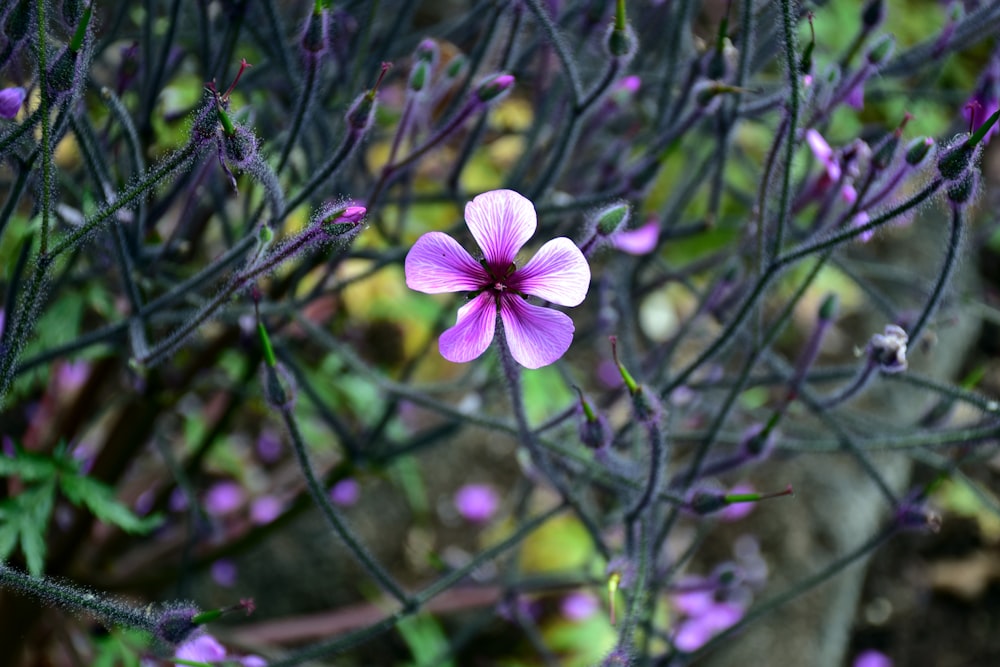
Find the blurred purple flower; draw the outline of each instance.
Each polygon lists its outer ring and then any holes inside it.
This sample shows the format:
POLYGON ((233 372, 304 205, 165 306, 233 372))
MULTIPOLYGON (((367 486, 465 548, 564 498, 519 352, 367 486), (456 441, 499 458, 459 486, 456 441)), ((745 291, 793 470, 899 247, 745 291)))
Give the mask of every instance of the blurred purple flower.
POLYGON ((224 481, 214 484, 206 493, 204 501, 205 509, 208 514, 215 516, 222 516, 233 513, 241 507, 245 499, 245 494, 242 488, 238 483, 231 481, 224 481))
POLYGON ((230 588, 236 585, 238 572, 236 564, 231 559, 225 558, 220 558, 213 562, 210 569, 212 579, 219 585, 228 588, 230 588))
POLYGON ((876 650, 866 650, 857 655, 851 667, 892 667, 894 662, 886 655, 876 650))
POLYGON ((819 132, 814 129, 808 129, 805 134, 806 141, 817 160, 823 165, 826 171, 826 178, 831 182, 835 182, 839 180, 842 172, 839 162, 835 159, 833 150, 819 132))
POLYGON ((258 525, 264 525, 272 522, 283 512, 283 504, 277 497, 270 495, 264 495, 254 500, 251 505, 250 512, 250 517, 252 522, 258 525))
POLYGON ((683 651, 693 651, 701 647, 717 634, 736 624, 742 617, 745 609, 732 603, 722 602, 713 604, 698 615, 687 618, 679 624, 674 640, 675 645, 683 651))
POLYGON ((648 254, 656 248, 659 238, 660 229, 658 221, 654 220, 636 229, 619 231, 610 237, 610 242, 612 246, 625 253, 638 256, 648 254))
POLYGON ((281 439, 277 434, 268 429, 262 431, 258 437, 256 444, 256 449, 258 457, 265 463, 274 463, 280 459, 283 448, 281 439))
POLYGON ((564 617, 571 621, 577 622, 585 620, 593 616, 599 610, 599 600, 592 594, 585 591, 575 591, 565 596, 562 601, 560 607, 562 613, 564 617))
POLYGON ((332 502, 338 505, 347 507, 356 504, 360 496, 360 484, 353 478, 348 477, 337 482, 330 490, 330 498, 332 502))
POLYGON ((499 498, 494 490, 489 486, 481 484, 467 484, 459 489, 454 498, 454 504, 459 514, 468 521, 475 523, 483 523, 490 520, 499 507, 499 498))
MULTIPOLYGON (((864 211, 859 212, 852 218, 851 225, 854 228, 862 227, 870 222, 870 217, 868 213, 864 211)), ((863 243, 867 243, 874 237, 874 230, 871 230, 864 232, 858 236, 858 240, 863 243)))
POLYGON ((207 634, 203 634, 185 643, 178 648, 175 657, 179 659, 197 662, 211 662, 224 660, 226 656, 226 649, 213 637, 207 634))
POLYGON ((60 391, 72 392, 81 387, 87 379, 90 368, 90 363, 84 359, 77 361, 68 361, 58 364, 55 377, 57 385, 60 391))
POLYGON ((26 90, 22 87, 9 87, 0 89, 0 118, 9 119, 14 119, 17 115, 26 97, 26 90))
POLYGON ((168 506, 171 511, 176 512, 182 512, 189 508, 188 499, 184 491, 179 486, 172 491, 168 500, 168 506))
POLYGON ((565 313, 527 303, 524 297, 530 295, 564 306, 577 306, 583 301, 589 288, 590 269, 581 251, 569 238, 561 237, 548 241, 526 265, 517 268, 516 255, 535 232, 537 223, 534 207, 528 199, 510 190, 497 190, 480 194, 465 206, 465 221, 484 254, 483 262, 475 261, 452 237, 440 232, 430 232, 420 237, 408 253, 405 262, 406 283, 412 289, 426 293, 471 292, 475 297, 459 309, 456 324, 441 335, 438 348, 445 359, 458 363, 471 361, 484 353, 494 338, 499 313, 513 358, 526 368, 538 368, 553 363, 565 353, 572 341, 575 325, 565 313))

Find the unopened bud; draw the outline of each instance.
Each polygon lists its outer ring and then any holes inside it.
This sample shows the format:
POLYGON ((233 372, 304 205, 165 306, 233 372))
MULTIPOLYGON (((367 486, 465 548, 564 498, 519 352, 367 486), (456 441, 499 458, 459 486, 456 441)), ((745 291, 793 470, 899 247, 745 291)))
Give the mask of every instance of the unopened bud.
POLYGON ((930 137, 924 137, 915 139, 909 143, 906 150, 905 159, 910 166, 917 166, 922 162, 935 145, 934 139, 930 137))
POLYGON ((263 376, 264 396, 267 403, 276 409, 282 411, 292 409, 296 396, 296 387, 294 378, 284 365, 279 362, 272 366, 266 362, 263 366, 263 376))
POLYGON ((942 177, 949 182, 957 180, 967 171, 974 161, 978 150, 977 146, 967 141, 961 141, 957 144, 945 151, 938 160, 938 169, 942 177))
POLYGON ((881 37, 868 52, 867 58, 870 63, 874 65, 879 65, 887 61, 891 56, 894 51, 895 44, 895 40, 892 35, 886 34, 881 37))
POLYGON ((410 90, 414 92, 419 92, 423 90, 430 76, 430 65, 426 62, 422 61, 418 61, 414 66, 411 72, 408 84, 410 90))
POLYGON ((477 86, 475 92, 476 97, 483 103, 488 103, 496 101, 506 94, 513 86, 515 82, 515 76, 508 74, 499 74, 486 77, 477 86))
POLYGON ((323 7, 316 7, 310 14, 307 20, 301 36, 300 43, 304 56, 308 59, 317 57, 325 51, 327 46, 329 29, 328 24, 328 13, 323 7))
POLYGON ((822 303, 819 310, 819 319, 826 322, 829 322, 835 319, 837 315, 839 307, 839 297, 835 294, 828 294, 822 303))
POLYGON ((321 226, 327 237, 335 237, 344 235, 358 228, 368 212, 366 207, 358 205, 339 206, 327 205, 320 210, 315 219, 317 224, 321 226))
POLYGON ((222 142, 226 160, 238 169, 245 170, 257 160, 258 156, 259 141, 254 133, 242 126, 232 126, 232 132, 224 132, 222 142))
POLYGON ((638 40, 634 31, 631 26, 627 24, 621 28, 617 27, 613 22, 606 36, 605 43, 608 54, 613 58, 628 61, 635 55, 638 45, 638 40))
POLYGON ((960 205, 965 204, 974 199, 977 191, 977 187, 979 179, 977 170, 969 170, 966 171, 960 179, 950 184, 946 190, 946 195, 949 201, 955 204, 960 205))
POLYGON ((870 0, 863 10, 862 15, 862 24, 869 29, 873 28, 880 24, 884 19, 885 13, 884 0, 870 0))
POLYGON ((579 436, 582 443, 589 448, 597 450, 605 448, 611 443, 613 435, 606 419, 601 415, 597 414, 578 388, 582 418, 579 424, 579 436))
POLYGON ((174 608, 169 608, 163 611, 156 620, 154 628, 154 637, 171 648, 183 643, 188 639, 200 628, 199 624, 194 623, 193 618, 200 612, 196 607, 181 606, 174 608))
POLYGON ((903 529, 923 531, 927 531, 935 533, 939 532, 942 522, 941 515, 920 504, 905 502, 897 509, 895 517, 897 525, 903 529))
POLYGON ((608 206, 597 214, 597 230, 600 235, 607 237, 626 227, 630 217, 631 212, 631 208, 628 203, 620 202, 608 206))
POLYGON ((9 87, 0 90, 0 118, 9 119, 14 119, 22 106, 26 97, 26 90, 21 87, 9 87))

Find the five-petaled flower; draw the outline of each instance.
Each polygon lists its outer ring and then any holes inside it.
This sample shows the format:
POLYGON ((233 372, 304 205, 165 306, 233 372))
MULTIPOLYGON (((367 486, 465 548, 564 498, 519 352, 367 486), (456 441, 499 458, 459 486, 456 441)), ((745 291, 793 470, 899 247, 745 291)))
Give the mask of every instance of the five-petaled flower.
POLYGON ((534 234, 537 226, 536 214, 532 202, 510 189, 482 193, 465 206, 466 222, 484 257, 478 262, 452 238, 442 232, 429 232, 417 240, 405 259, 406 283, 412 289, 426 293, 471 292, 473 298, 458 310, 457 323, 440 336, 439 345, 442 356, 452 362, 468 362, 482 355, 495 337, 499 315, 512 357, 521 365, 534 369, 553 363, 563 355, 572 341, 574 326, 569 316, 555 310, 528 303, 526 297, 530 295, 563 306, 576 306, 582 302, 589 288, 590 269, 582 253, 570 239, 562 237, 547 241, 527 264, 519 268, 515 262, 517 253, 534 234))

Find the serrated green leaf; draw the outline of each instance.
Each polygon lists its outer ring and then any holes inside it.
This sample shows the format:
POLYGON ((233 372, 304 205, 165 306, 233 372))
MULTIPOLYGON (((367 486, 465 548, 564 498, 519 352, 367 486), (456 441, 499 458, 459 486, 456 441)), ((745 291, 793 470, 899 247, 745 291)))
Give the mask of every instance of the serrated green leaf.
POLYGON ((18 541, 18 526, 14 521, 5 519, 0 519, 0 560, 7 560, 13 551, 18 541))
POLYGON ((45 535, 52 510, 55 487, 54 479, 43 484, 25 491, 17 497, 20 509, 16 518, 20 540, 21 551, 24 555, 28 571, 35 576, 43 574, 46 551, 45 535))
POLYGON ((52 478, 56 471, 56 463, 49 457, 18 449, 14 457, 0 456, 0 476, 18 476, 22 481, 29 482, 40 481, 52 478))
POLYGON ((60 480, 60 487, 65 496, 75 505, 84 505, 102 522, 114 525, 127 532, 141 534, 146 533, 158 526, 161 519, 159 515, 140 517, 115 499, 112 489, 100 482, 91 478, 73 475, 61 475, 60 480))

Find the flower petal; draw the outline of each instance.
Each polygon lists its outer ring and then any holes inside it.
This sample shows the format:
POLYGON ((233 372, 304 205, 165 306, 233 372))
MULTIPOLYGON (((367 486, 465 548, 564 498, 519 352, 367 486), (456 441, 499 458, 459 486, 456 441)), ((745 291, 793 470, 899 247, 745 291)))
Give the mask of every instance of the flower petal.
POLYGON ((427 293, 438 293, 464 291, 477 291, 490 282, 485 270, 451 237, 441 232, 429 232, 419 238, 407 254, 405 261, 406 284, 412 289, 427 293))
POLYGON ((465 210, 465 219, 470 230, 482 251, 496 278, 503 277, 519 251, 535 232, 537 225, 537 220, 534 208, 530 200, 511 190, 496 190, 480 194, 467 204, 465 210))
POLYGON ((491 292, 484 292, 458 310, 456 325, 443 332, 439 339, 439 348, 443 358, 456 363, 468 362, 482 355, 493 340, 496 324, 495 295, 491 292))
POLYGON ((543 245, 532 259, 512 276, 509 282, 512 288, 563 306, 575 306, 580 304, 585 298, 589 288, 591 273, 587 262, 579 248, 569 238, 561 237, 549 241, 543 245))
POLYGON ((506 339, 513 357, 517 362, 529 369, 536 369, 553 363, 564 354, 572 342, 574 327, 572 320, 565 314, 557 311, 529 304, 522 298, 512 294, 505 294, 501 299, 501 316, 505 329, 506 339))
POLYGON ((636 229, 621 231, 613 235, 610 239, 612 246, 626 253, 638 256, 647 254, 653 251, 658 243, 660 230, 658 222, 654 220, 636 229))

